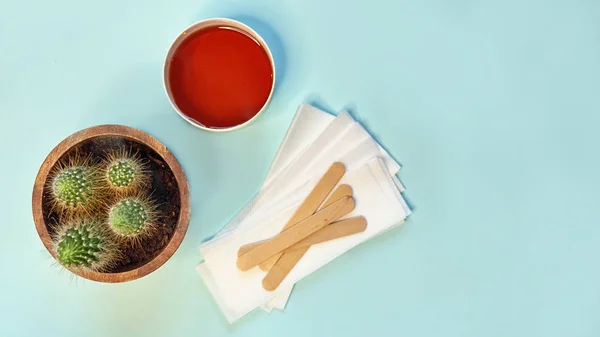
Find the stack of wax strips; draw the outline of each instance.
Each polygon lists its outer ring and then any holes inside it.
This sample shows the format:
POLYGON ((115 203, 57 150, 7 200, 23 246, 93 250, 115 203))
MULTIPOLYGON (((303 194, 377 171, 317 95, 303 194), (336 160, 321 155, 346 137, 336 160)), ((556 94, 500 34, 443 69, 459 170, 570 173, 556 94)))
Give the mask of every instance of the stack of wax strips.
POLYGON ((199 246, 205 260, 196 268, 230 324, 259 307, 268 312, 274 309, 284 310, 294 284, 350 249, 369 239, 403 223, 410 211, 401 194, 405 190, 395 175, 401 170, 399 164, 348 114, 344 112, 334 116, 309 105, 301 105, 277 153, 260 191, 227 225, 210 240, 199 246), (351 187, 354 209, 342 219, 360 216, 366 219, 367 226, 362 232, 312 245, 273 291, 265 290, 263 280, 268 272, 256 267, 242 272, 236 264, 241 246, 275 239, 318 184, 333 163, 342 163, 345 171, 337 186, 344 184, 351 187))

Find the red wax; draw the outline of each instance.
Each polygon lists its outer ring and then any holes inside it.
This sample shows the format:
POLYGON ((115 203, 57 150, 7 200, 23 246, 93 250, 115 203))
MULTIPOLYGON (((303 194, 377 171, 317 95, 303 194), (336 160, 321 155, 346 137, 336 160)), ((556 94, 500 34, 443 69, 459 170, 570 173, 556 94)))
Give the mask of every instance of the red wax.
POLYGON ((176 49, 171 60, 168 79, 174 101, 181 112, 202 125, 211 128, 226 128, 242 124, 256 115, 267 101, 273 84, 273 70, 267 52, 256 40, 242 31, 229 27, 209 27, 190 34, 176 49))

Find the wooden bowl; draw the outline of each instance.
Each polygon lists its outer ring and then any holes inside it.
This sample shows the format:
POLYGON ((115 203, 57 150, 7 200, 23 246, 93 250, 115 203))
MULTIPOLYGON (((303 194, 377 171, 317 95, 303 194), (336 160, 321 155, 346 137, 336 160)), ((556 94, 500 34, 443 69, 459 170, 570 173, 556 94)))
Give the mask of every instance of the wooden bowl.
MULTIPOLYGON (((180 165, 172 153, 155 138, 137 129, 118 125, 101 125, 79 131, 65 139, 52 150, 43 163, 36 178, 33 190, 32 201, 33 216, 37 231, 46 249, 56 258, 52 252, 52 241, 53 225, 60 219, 49 206, 46 182, 52 169, 60 160, 76 153, 89 153, 98 155, 116 147, 127 147, 143 155, 150 165, 151 177, 150 191, 153 198, 157 199, 158 207, 162 214, 159 222, 164 227, 159 241, 156 237, 146 245, 144 240, 138 247, 145 255, 137 259, 135 254, 122 260, 121 265, 116 267, 113 272, 76 272, 79 276, 95 281, 111 283, 125 282, 140 278, 154 271, 164 264, 174 253, 181 243, 187 230, 190 217, 189 194, 188 182, 180 165)), ((135 253, 133 247, 127 247, 131 252, 135 253)))

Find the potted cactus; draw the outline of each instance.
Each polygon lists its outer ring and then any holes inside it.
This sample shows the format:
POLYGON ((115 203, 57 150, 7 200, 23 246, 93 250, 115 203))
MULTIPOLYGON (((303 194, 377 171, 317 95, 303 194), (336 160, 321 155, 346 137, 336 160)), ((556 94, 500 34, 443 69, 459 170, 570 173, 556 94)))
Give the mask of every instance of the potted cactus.
POLYGON ((53 253, 59 263, 67 269, 84 272, 99 272, 109 270, 114 264, 119 257, 119 250, 114 240, 102 224, 96 221, 84 220, 74 220, 61 226, 55 233, 53 240, 53 253))
POLYGON ((36 227, 44 245, 60 265, 77 275, 93 280, 105 282, 124 282, 141 277, 157 269, 173 254, 183 239, 189 220, 189 191, 183 171, 172 154, 154 138, 138 130, 122 126, 106 125, 83 130, 67 138, 51 152, 40 169, 33 191, 33 210, 36 227))
POLYGON ((50 176, 46 183, 46 187, 50 192, 50 199, 53 209, 66 216, 79 215, 83 213, 92 213, 100 207, 106 196, 104 185, 99 173, 99 165, 92 164, 89 157, 82 159, 81 156, 76 155, 69 158, 69 162, 60 161, 51 171, 50 176))
POLYGON ((138 196, 122 198, 115 202, 109 209, 108 222, 108 226, 119 239, 127 241, 132 240, 139 240, 141 237, 151 235, 156 228, 156 219, 157 217, 155 207, 150 199, 143 195, 136 195, 138 196))
POLYGON ((147 165, 143 162, 138 154, 131 154, 129 151, 123 150, 111 151, 107 156, 102 165, 102 178, 105 179, 106 184, 113 193, 121 195, 138 191, 146 186, 150 180, 149 171, 147 165))

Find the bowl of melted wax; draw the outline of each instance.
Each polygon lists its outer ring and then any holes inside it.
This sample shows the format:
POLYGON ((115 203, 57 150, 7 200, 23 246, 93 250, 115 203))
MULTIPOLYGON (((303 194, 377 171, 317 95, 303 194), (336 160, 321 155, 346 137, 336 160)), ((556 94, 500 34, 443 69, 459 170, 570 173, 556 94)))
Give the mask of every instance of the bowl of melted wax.
POLYGON ((251 28, 237 21, 219 18, 203 20, 189 27, 178 36, 169 50, 166 58, 163 77, 165 89, 173 107, 182 117, 196 127, 211 131, 230 131, 243 127, 256 119, 269 103, 275 86, 275 68, 272 55, 265 41, 251 28))

